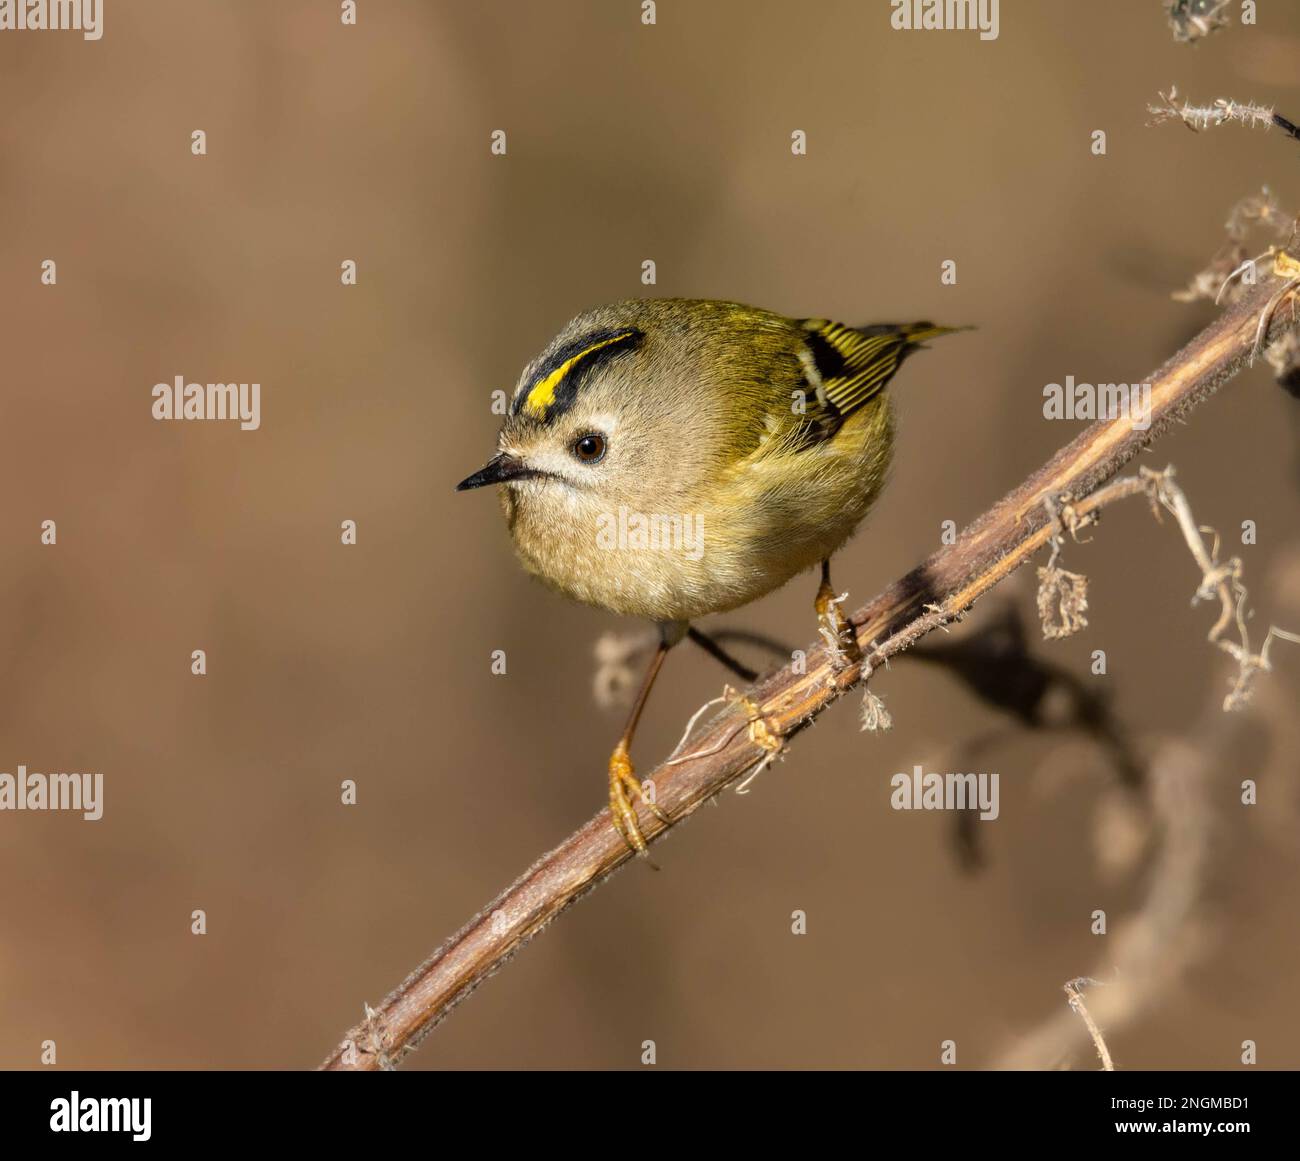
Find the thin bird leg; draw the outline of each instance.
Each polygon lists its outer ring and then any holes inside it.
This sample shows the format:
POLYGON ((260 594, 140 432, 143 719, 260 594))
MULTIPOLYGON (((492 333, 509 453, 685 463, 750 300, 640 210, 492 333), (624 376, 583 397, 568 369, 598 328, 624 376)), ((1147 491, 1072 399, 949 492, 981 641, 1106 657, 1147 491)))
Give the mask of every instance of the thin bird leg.
POLYGON ((693 627, 688 628, 688 635, 692 641, 745 682, 753 682, 758 676, 757 671, 751 669, 732 656, 716 640, 693 627))
POLYGON ((734 642, 752 645, 786 661, 792 657, 794 651, 793 646, 761 633, 742 629, 723 627, 714 631, 711 635, 714 641, 725 648, 724 642, 734 642))
POLYGON ((669 825, 669 819, 653 802, 646 799, 642 786, 635 776, 630 754, 630 746, 644 706, 670 646, 662 638, 650 663, 632 708, 622 736, 609 761, 609 788, 611 820, 615 829, 638 855, 646 856, 647 844, 638 824, 635 802, 640 799, 664 826, 669 825))
POLYGON ((832 666, 836 672, 840 672, 852 665, 861 663, 863 656, 852 625, 844 615, 840 607, 843 598, 837 596, 831 584, 829 558, 822 562, 821 580, 816 599, 816 611, 820 623, 819 631, 831 654, 832 666))
MULTIPOLYGON (((1261 313, 1257 326, 1256 338, 1250 357, 1251 363, 1264 350, 1267 334, 1277 309, 1286 296, 1300 289, 1300 277, 1296 277, 1292 274, 1289 281, 1283 287, 1270 301, 1261 313)), ((1292 264, 1296 261, 1291 259, 1292 264)))

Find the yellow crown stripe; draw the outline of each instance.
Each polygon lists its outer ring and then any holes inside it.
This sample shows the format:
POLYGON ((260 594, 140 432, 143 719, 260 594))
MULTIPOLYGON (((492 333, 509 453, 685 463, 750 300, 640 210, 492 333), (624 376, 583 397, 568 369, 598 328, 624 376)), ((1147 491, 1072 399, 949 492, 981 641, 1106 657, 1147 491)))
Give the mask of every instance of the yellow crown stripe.
POLYGON ((538 418, 543 417, 548 409, 554 404, 556 392, 560 384, 577 363, 604 348, 627 339, 629 332, 625 331, 595 343, 566 360, 534 385, 529 391, 524 404, 524 411, 538 418))

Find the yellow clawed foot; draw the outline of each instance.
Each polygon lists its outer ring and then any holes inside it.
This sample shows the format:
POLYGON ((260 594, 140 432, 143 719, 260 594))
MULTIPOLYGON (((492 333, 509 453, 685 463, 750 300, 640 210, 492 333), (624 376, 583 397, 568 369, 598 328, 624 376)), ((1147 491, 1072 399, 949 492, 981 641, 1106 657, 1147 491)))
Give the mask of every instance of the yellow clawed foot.
POLYGON ((635 776, 632 763, 625 743, 620 743, 610 758, 609 770, 610 813, 613 826, 631 849, 639 855, 646 856, 647 844, 639 825, 635 804, 638 800, 642 800, 649 810, 665 827, 669 825, 669 818, 652 802, 644 801, 642 786, 635 776))
POLYGON ((824 567, 821 583, 816 597, 816 607, 820 632, 830 651, 833 669, 838 673, 862 662, 863 656, 853 626, 844 615, 840 607, 841 598, 837 598, 830 582, 829 569, 824 567))

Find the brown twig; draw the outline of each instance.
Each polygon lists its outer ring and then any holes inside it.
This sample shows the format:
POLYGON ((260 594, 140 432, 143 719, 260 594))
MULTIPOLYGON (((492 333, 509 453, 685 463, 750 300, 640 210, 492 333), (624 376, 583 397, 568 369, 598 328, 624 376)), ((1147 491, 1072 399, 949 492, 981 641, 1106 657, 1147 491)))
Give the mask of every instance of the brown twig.
MULTIPOLYGON (((1121 805, 1113 789, 1105 789, 1093 834, 1098 869, 1106 879, 1121 869, 1146 881, 1135 910, 1110 922, 1113 930, 1098 939, 1101 949, 1091 972, 1107 984, 1092 994, 1085 1015, 1072 1003, 1085 1025, 1068 1012, 1054 1011, 1001 1052, 993 1066, 1020 1071, 1068 1067, 1091 1040, 1101 1056, 1100 1024, 1113 1039, 1181 991, 1192 968, 1218 943, 1231 946, 1231 935, 1209 901, 1215 863, 1236 858, 1232 836, 1216 826, 1227 785, 1246 775, 1258 786, 1271 786, 1270 798, 1281 804, 1291 801, 1300 736, 1294 712, 1294 689, 1281 682, 1262 685, 1244 712, 1224 713, 1216 698, 1181 736, 1146 735, 1142 746, 1152 754, 1145 764, 1144 797, 1150 817, 1126 820, 1113 809, 1121 805)), ((1267 585, 1289 599, 1291 615, 1295 615, 1300 559, 1300 552, 1281 562, 1267 585)), ((1295 812, 1284 809, 1263 813, 1248 811, 1249 818, 1276 828, 1275 839, 1290 849, 1296 827, 1295 812)))
POLYGON ((1208 934, 1200 917, 1211 855, 1213 821, 1211 791, 1215 778, 1240 754, 1244 737, 1261 729, 1260 715, 1225 714, 1217 709, 1203 716, 1189 739, 1168 738, 1158 748, 1150 764, 1148 777, 1158 843, 1140 905, 1109 934, 1094 975, 1105 978, 1107 986, 1095 993, 1091 1004, 1083 1008, 1071 996, 1070 1012, 1056 1012, 1020 1038, 993 1064, 996 1068, 1021 1071, 1054 1068, 1069 1062, 1081 1045, 1091 1040, 1107 1070, 1112 1068, 1098 1025, 1105 1024, 1112 1037, 1170 994, 1202 951, 1208 934), (1082 1028, 1074 1013, 1085 1018, 1082 1028))
POLYGON ((1151 126, 1171 121, 1179 121, 1194 131, 1201 132, 1224 124, 1237 123, 1252 128, 1262 128, 1266 130, 1277 127, 1293 135, 1295 127, 1285 118, 1277 114, 1272 106, 1220 98, 1207 105, 1195 105, 1185 100, 1179 105, 1176 85, 1167 93, 1160 91, 1161 104, 1148 104, 1151 126))
POLYGON ((1081 1017, 1097 1051, 1102 1064, 1103 1071, 1114 1071, 1114 1064, 1103 1036, 1099 1027, 1089 1011, 1083 996, 1085 988, 1096 985, 1099 981, 1086 977, 1081 977, 1067 983, 1064 987, 1071 1009, 1081 1017))
MULTIPOLYGON (((1141 430, 1124 418, 1097 421, 966 529, 954 544, 943 548, 853 614, 851 620, 865 655, 864 662, 837 669, 823 644, 808 647, 805 673, 786 667, 755 682, 703 727, 684 756, 660 765, 650 777, 656 803, 677 823, 755 766, 774 757, 833 701, 924 635, 961 617, 979 598, 1059 536, 1065 508, 1079 521, 1127 490, 1129 485, 1101 488, 1124 465, 1243 367, 1255 346, 1258 321, 1282 282, 1267 276, 1151 376, 1151 424, 1141 430)), ((372 1070, 392 1066, 458 1003, 568 907, 629 860, 631 854, 602 811, 535 864, 429 958, 343 1039, 322 1066, 327 1069, 372 1070)), ((1294 325, 1290 311, 1275 310, 1265 330, 1275 339, 1294 325)), ((642 824, 651 843, 663 835, 664 826, 643 810, 642 824)))

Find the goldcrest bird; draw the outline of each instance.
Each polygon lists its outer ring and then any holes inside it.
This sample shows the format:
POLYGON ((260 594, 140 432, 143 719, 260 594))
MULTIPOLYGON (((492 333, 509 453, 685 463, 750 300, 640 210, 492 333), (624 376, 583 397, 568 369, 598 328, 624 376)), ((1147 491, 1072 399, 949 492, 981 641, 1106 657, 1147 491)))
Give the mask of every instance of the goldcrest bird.
POLYGON ((647 850, 635 807, 638 797, 666 826, 668 819, 642 795, 630 758, 631 737, 666 652, 688 634, 726 664, 753 677, 690 622, 752 602, 814 565, 823 570, 816 605, 819 617, 850 660, 860 658, 856 638, 840 611, 830 583, 829 558, 852 534, 881 491, 892 454, 895 421, 884 388, 906 358, 927 339, 957 330, 924 322, 850 327, 823 319, 792 319, 755 307, 717 301, 666 299, 626 301, 598 307, 574 318, 521 374, 490 461, 458 485, 458 491, 500 484, 500 499, 517 554, 528 571, 565 596, 609 611, 649 618, 660 626, 659 644, 608 769, 612 825, 638 854, 647 850))

